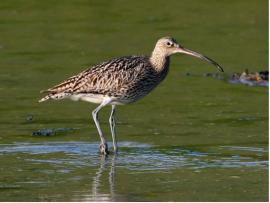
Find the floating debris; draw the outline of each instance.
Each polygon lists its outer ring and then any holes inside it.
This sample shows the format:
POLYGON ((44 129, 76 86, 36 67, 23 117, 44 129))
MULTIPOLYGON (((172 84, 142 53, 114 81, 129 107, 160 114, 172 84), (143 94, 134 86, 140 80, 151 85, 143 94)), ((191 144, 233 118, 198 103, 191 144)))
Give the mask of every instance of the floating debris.
POLYGON ((268 71, 263 71, 252 73, 248 73, 250 72, 246 69, 243 73, 234 73, 231 77, 229 81, 231 83, 238 83, 245 84, 249 86, 269 86, 269 81, 268 77, 269 73, 268 71))
POLYGON ((77 129, 78 128, 57 128, 55 129, 43 129, 35 131, 32 132, 32 136, 54 136, 54 135, 63 133, 73 131, 77 129))
POLYGON ((265 71, 260 71, 259 73, 262 79, 265 80, 269 81, 269 71, 267 70, 265 71))
POLYGON ((206 73, 202 75, 205 77, 211 77, 216 79, 223 80, 225 79, 223 74, 217 73, 206 73))
MULTIPOLYGON (((268 70, 252 73, 248 73, 250 72, 246 69, 243 73, 233 73, 229 78, 228 82, 232 83, 233 84, 244 84, 250 86, 269 86, 269 74, 268 70)), ((209 73, 199 74, 195 74, 188 72, 184 74, 187 76, 208 77, 214 78, 220 80, 227 80, 228 76, 227 78, 224 74, 218 73, 209 73)))
POLYGON ((210 73, 196 74, 188 72, 185 73, 186 76, 190 76, 201 77, 201 76, 205 77, 209 77, 221 80, 224 80, 225 79, 224 74, 218 73, 210 73))
POLYGON ((30 114, 26 116, 26 121, 28 122, 32 122, 34 120, 34 116, 31 114, 30 114))

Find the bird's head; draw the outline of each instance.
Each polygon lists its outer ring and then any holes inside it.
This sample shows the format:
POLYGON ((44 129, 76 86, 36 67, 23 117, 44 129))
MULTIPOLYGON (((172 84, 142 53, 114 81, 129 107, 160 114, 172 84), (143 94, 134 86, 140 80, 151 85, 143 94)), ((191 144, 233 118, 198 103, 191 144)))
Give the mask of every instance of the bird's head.
POLYGON ((163 56, 167 57, 177 53, 189 55, 199 58, 208 62, 209 63, 213 64, 215 66, 222 72, 224 72, 223 68, 217 63, 211 59, 201 54, 190 50, 185 48, 179 44, 178 44, 174 38, 170 37, 163 37, 157 41, 154 51, 155 54, 155 52, 160 55, 162 54, 163 56))

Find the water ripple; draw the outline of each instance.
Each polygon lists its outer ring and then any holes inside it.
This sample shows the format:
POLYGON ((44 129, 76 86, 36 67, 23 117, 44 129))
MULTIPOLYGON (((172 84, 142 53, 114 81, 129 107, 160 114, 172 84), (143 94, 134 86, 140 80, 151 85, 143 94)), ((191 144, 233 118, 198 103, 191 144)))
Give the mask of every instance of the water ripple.
MULTIPOLYGON (((268 168, 268 160, 264 160, 257 158, 267 154, 267 149, 257 147, 235 146, 217 146, 217 152, 204 152, 179 147, 169 148, 156 147, 145 143, 129 142, 120 142, 119 145, 121 150, 115 160, 115 164, 117 167, 121 167, 132 170, 143 171, 176 169, 177 168, 201 169, 206 168, 232 168, 247 167, 268 168), (223 153, 222 149, 230 150, 233 152, 229 154, 223 153), (251 156, 252 151, 257 156, 251 156), (243 155, 243 151, 249 153, 243 155)), ((26 157, 25 161, 37 163, 45 163, 57 166, 70 165, 76 167, 98 166, 100 162, 100 157, 97 151, 99 144, 97 143, 73 142, 46 142, 44 143, 38 143, 34 144, 30 143, 18 143, 14 144, 0 145, 0 156, 8 156, 14 154, 29 154, 33 155, 33 158, 26 157), (56 153, 60 153, 65 154, 60 157, 58 156, 52 157, 56 153), (46 154, 51 156, 47 157, 44 157, 46 154)))

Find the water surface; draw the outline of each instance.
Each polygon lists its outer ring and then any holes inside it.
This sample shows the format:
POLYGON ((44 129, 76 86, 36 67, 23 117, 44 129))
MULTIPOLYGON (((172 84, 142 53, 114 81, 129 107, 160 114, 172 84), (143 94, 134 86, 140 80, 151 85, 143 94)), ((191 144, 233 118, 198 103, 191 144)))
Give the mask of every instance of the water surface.
MULTIPOLYGON (((152 94, 134 104, 117 108, 117 129, 120 148, 118 156, 110 155, 105 159, 98 154, 99 138, 91 117, 91 112, 96 105, 82 102, 65 101, 37 103, 41 96, 38 91, 45 89, 90 66, 113 57, 134 54, 150 54, 157 39, 162 36, 171 35, 187 48, 200 52, 214 59, 225 68, 224 78, 228 78, 233 72, 243 72, 246 68, 253 72, 268 69, 268 20, 267 1, 227 1, 200 0, 196 1, 160 1, 128 2, 120 0, 114 1, 88 1, 84 0, 72 1, 0 1, 0 173, 0 201, 89 201, 93 200, 130 201, 268 201, 268 88, 231 84, 226 80, 218 80, 208 77, 189 77, 185 74, 202 75, 216 72, 215 68, 199 60, 186 56, 173 56, 169 76, 152 94), (34 133, 44 129, 57 130, 49 136, 41 136, 34 133), (58 129, 72 129, 67 131, 58 129)), ((105 108, 101 113, 101 124, 109 141, 111 140, 108 123, 109 108, 105 108)))
MULTIPOLYGON (((1 173, 6 175, 9 174, 19 174, 11 179, 7 178, 5 184, 3 181, 0 186, 2 191, 10 191, 10 193, 3 193, 2 199, 7 198, 16 199, 13 195, 22 191, 25 198, 37 201, 53 199, 57 201, 65 200, 76 201, 95 201, 108 200, 106 201, 143 200, 139 195, 127 195, 129 192, 130 183, 138 184, 153 185, 145 188, 151 193, 159 187, 167 189, 161 200, 165 200, 165 196, 171 200, 177 198, 181 199, 183 189, 181 189, 183 182, 189 180, 191 185, 193 185, 191 177, 180 175, 185 171, 190 173, 194 176, 207 176, 211 178, 213 177, 207 173, 215 171, 215 175, 220 176, 220 172, 230 172, 226 177, 227 181, 231 183, 236 180, 242 182, 245 176, 240 172, 254 170, 260 173, 268 169, 268 161, 264 160, 267 155, 267 150, 261 147, 212 146, 210 152, 189 149, 178 147, 161 147, 135 142, 120 142, 121 152, 117 155, 112 154, 107 157, 102 157, 97 153, 98 143, 72 142, 45 142, 32 144, 26 143, 6 144, 0 145, 0 159, 3 164, 1 173), (35 195, 27 189, 34 189, 38 191, 44 191, 35 195), (61 188, 61 194, 55 187, 61 188), (243 154, 243 150, 250 155, 243 154), (171 197, 173 191, 177 192, 171 197), (68 188, 73 188, 71 192, 68 188), (151 177, 151 181, 147 179, 151 177), (8 160, 12 162, 4 161, 8 160)), ((222 177, 215 177, 215 181, 221 181, 222 177)), ((210 183, 214 180, 209 179, 210 183)), ((201 185, 200 188, 205 186, 201 185)))

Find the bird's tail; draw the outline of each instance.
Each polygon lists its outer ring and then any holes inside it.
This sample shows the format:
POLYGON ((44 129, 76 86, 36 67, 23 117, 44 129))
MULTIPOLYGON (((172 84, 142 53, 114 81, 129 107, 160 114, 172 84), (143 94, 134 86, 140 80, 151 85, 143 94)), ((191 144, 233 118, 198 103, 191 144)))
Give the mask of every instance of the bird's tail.
POLYGON ((46 97, 41 98, 38 102, 40 103, 50 99, 52 97, 49 95, 44 96, 46 97))
POLYGON ((38 101, 40 103, 50 99, 57 100, 63 99, 69 97, 70 95, 70 93, 61 92, 59 93, 51 93, 47 95, 38 101))

